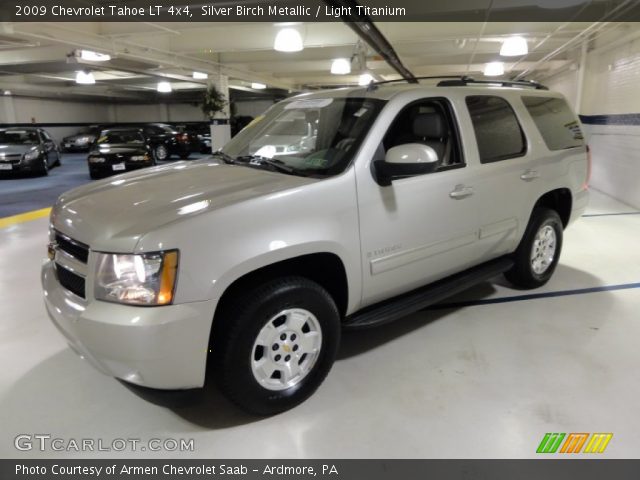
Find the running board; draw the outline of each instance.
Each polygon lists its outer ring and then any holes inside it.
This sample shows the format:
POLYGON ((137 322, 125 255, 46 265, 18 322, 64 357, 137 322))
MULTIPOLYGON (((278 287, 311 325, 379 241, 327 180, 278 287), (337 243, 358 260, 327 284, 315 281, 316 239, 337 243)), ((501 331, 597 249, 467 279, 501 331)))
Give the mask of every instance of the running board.
POLYGON ((352 330, 368 328, 391 322, 423 309, 440 301, 465 290, 474 285, 487 280, 510 269, 514 263, 510 257, 501 257, 412 291, 368 307, 345 318, 343 325, 344 329, 352 330))

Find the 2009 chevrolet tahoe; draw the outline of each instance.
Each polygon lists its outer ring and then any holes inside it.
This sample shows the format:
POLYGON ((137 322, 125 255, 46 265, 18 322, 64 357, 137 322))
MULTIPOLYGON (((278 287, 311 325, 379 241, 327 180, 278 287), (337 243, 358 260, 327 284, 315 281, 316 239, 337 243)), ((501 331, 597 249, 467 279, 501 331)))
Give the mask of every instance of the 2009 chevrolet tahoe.
POLYGON ((204 386, 206 376, 216 378, 223 393, 243 409, 258 414, 272 414, 300 404, 318 388, 333 364, 343 328, 364 328, 400 318, 502 272, 519 288, 535 288, 550 280, 559 259, 564 229, 584 211, 588 198, 589 160, 579 121, 562 96, 532 84, 486 85, 465 80, 429 85, 384 85, 304 94, 274 105, 210 158, 192 162, 180 162, 125 174, 72 190, 60 197, 51 214, 49 261, 43 266, 42 279, 48 313, 73 349, 103 372, 126 381, 160 389, 184 389, 204 386))

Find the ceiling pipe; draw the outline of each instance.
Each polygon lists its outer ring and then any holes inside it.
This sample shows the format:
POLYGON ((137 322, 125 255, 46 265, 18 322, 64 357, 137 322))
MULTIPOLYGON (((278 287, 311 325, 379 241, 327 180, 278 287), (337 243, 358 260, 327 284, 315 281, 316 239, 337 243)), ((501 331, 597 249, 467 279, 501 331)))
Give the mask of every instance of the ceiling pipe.
MULTIPOLYGON (((389 42, 378 29, 367 15, 359 15, 355 14, 341 15, 340 18, 365 42, 386 61, 389 66, 391 67, 410 83, 419 83, 416 78, 403 64, 395 51, 389 42)), ((330 6, 339 8, 343 11, 357 12, 358 3, 353 0, 324 0, 324 2, 330 6)))

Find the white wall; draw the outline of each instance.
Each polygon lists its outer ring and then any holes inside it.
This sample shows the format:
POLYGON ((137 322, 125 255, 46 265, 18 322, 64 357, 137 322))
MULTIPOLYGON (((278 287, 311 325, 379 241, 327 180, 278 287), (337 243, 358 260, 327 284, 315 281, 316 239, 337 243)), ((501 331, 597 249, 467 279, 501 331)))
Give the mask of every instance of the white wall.
POLYGON ((235 101, 236 109, 236 115, 241 116, 247 116, 256 117, 264 113, 274 102, 270 100, 258 100, 254 101, 235 101))
MULTIPOLYGON (((122 104, 87 102, 8 96, 0 96, 0 123, 27 123, 44 124, 67 123, 87 123, 91 124, 106 123, 152 122, 186 122, 207 121, 199 106, 191 104, 122 104)), ((65 127, 47 126, 46 129, 58 143, 65 136, 77 133, 80 127, 65 127)))
MULTIPOLYGON (((580 113, 583 117, 584 127, 588 142, 592 152, 592 186, 640 210, 640 38, 615 38, 605 36, 597 39, 595 45, 591 45, 586 64, 584 88, 580 113)), ((564 93, 575 105, 575 97, 577 89, 577 71, 568 71, 545 80, 549 86, 564 93)))

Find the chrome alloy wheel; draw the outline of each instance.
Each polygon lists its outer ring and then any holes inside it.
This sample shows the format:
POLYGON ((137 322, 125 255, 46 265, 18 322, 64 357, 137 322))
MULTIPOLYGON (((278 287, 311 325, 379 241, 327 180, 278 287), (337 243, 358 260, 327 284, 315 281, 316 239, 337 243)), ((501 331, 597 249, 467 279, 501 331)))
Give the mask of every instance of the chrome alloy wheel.
POLYGON ((251 366, 254 377, 261 386, 269 390, 279 391, 287 389, 301 382, 312 370, 319 356, 322 344, 322 333, 320 323, 312 313, 304 309, 291 308, 281 311, 267 322, 260 331, 252 349, 251 366))
POLYGON ((538 231, 534 239, 530 260, 532 269, 535 274, 540 275, 544 274, 552 264, 555 257, 557 246, 557 242, 556 233, 553 227, 549 225, 543 225, 538 231))

